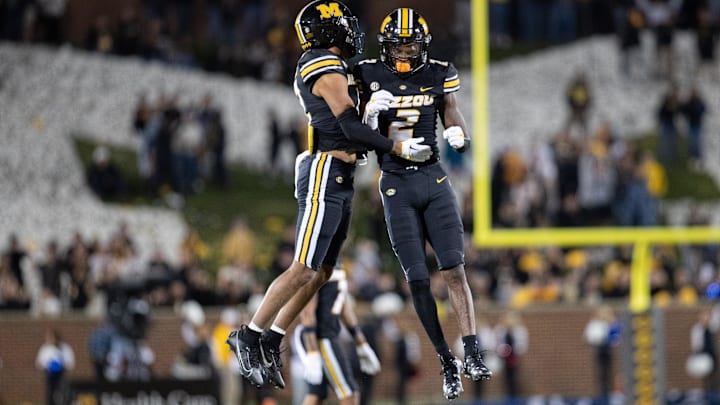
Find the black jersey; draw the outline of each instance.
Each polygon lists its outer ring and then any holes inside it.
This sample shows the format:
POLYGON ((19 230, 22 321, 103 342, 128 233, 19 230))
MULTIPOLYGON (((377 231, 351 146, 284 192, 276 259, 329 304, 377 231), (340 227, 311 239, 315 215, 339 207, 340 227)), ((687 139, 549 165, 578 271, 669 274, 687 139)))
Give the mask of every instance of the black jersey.
MULTIPOLYGON (((311 152, 336 150, 355 151, 365 151, 365 147, 349 140, 344 134, 336 118, 323 98, 312 94, 313 85, 322 75, 331 73, 340 74, 347 77, 350 84, 350 77, 347 63, 339 56, 326 49, 310 49, 300 57, 295 74, 294 89, 302 106, 309 118, 308 139, 308 148, 311 152)), ((348 86, 348 92, 353 101, 357 106, 358 96, 357 91, 354 87, 348 86)))
POLYGON ((436 137, 436 119, 446 94, 457 91, 460 87, 457 71, 452 63, 430 59, 424 68, 412 75, 397 75, 387 69, 383 63, 376 59, 367 59, 358 63, 353 72, 354 81, 360 90, 362 100, 366 102, 373 92, 383 89, 393 94, 395 99, 388 111, 383 111, 379 116, 379 131, 395 141, 402 141, 414 137, 425 137, 423 144, 430 145, 434 153, 430 160, 422 163, 412 162, 395 155, 378 153, 378 159, 382 170, 395 170, 410 166, 421 166, 437 162, 439 154, 436 137))
POLYGON ((328 282, 322 286, 318 292, 318 300, 316 312, 316 320, 317 322, 316 331, 318 339, 327 338, 331 339, 339 336, 341 329, 340 317, 346 300, 347 292, 347 283, 344 271, 336 269, 328 282))

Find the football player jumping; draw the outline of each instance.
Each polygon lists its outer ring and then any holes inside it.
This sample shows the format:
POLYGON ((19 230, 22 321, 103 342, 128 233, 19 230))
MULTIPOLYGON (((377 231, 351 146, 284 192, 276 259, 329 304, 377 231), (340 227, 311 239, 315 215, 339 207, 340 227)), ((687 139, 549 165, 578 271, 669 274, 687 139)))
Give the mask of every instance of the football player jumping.
POLYGON ((381 60, 367 59, 358 63, 353 73, 365 105, 363 117, 365 122, 393 140, 402 142, 412 139, 423 139, 422 144, 430 147, 433 153, 431 158, 423 162, 416 162, 377 150, 379 164, 382 172, 379 184, 390 241, 407 279, 417 314, 439 357, 442 367, 444 396, 451 400, 457 398, 463 390, 460 373, 476 381, 491 378, 492 373, 485 365, 478 346, 474 314, 474 305, 464 268, 464 235, 458 204, 446 172, 440 163, 436 135, 436 119, 438 114, 444 126, 443 136, 454 150, 463 152, 469 144, 465 121, 458 108, 455 93, 460 87, 459 75, 451 62, 428 59, 428 49, 432 38, 426 20, 412 8, 400 8, 391 12, 382 22, 378 36, 381 60), (444 336, 438 317, 436 304, 430 288, 430 275, 426 262, 425 245, 427 240, 432 245, 440 272, 448 287, 450 300, 459 324, 465 351, 464 363, 453 355, 444 336))

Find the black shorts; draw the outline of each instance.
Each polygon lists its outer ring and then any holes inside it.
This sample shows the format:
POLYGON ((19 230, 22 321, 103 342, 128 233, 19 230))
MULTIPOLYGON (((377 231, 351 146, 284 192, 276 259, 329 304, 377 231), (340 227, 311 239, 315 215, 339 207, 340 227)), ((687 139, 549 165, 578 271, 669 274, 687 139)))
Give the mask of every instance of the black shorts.
POLYGON ((351 207, 354 190, 353 186, 355 165, 346 163, 327 154, 319 153, 303 156, 296 164, 296 196, 298 200, 299 211, 296 228, 296 236, 294 260, 316 270, 323 264, 335 266, 342 244, 346 238, 351 218, 351 207))
POLYGON ((395 253, 399 260, 408 281, 421 280, 429 278, 429 273, 426 262, 425 245, 426 239, 433 248, 439 269, 449 269, 464 263, 464 246, 463 227, 455 194, 445 171, 439 163, 394 171, 383 171, 379 184, 389 236, 395 253))

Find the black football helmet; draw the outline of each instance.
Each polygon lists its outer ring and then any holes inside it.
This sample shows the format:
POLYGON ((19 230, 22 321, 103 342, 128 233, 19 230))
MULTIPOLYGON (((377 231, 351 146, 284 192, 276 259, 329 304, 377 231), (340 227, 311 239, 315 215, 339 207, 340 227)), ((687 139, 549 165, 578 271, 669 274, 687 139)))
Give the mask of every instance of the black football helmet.
POLYGON ((427 23, 421 15, 411 8, 400 8, 391 12, 383 21, 377 38, 380 46, 380 59, 393 73, 412 73, 420 69, 426 64, 428 57, 428 48, 432 38, 427 23), (403 45, 414 45, 401 50, 399 47, 403 45))
POLYGON ((357 17, 354 16, 348 7, 339 1, 327 0, 316 0, 307 4, 298 14, 295 21, 296 32, 303 50, 314 48, 326 48, 337 46, 351 57, 362 53, 364 49, 364 34, 360 31, 357 17))

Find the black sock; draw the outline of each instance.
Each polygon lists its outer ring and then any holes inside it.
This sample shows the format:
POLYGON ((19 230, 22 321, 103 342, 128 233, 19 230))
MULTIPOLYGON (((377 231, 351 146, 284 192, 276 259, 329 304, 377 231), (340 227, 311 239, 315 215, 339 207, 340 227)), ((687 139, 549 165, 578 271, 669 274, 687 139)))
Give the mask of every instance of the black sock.
POLYGON ((479 352, 478 342, 477 335, 468 335, 462 337, 463 344, 465 356, 468 356, 479 352))
POLYGON ((272 330, 268 329, 263 332, 261 338, 266 347, 271 347, 278 348, 284 336, 284 335, 272 330))
POLYGON ((240 333, 240 339, 247 344, 254 345, 258 343, 261 335, 261 333, 257 331, 255 331, 249 328, 243 328, 242 333, 240 333))
POLYGON ((439 356, 444 359, 452 358, 453 356, 445 339, 438 317, 436 303, 430 288, 430 280, 422 280, 410 281, 409 284, 416 312, 426 332, 439 356))

